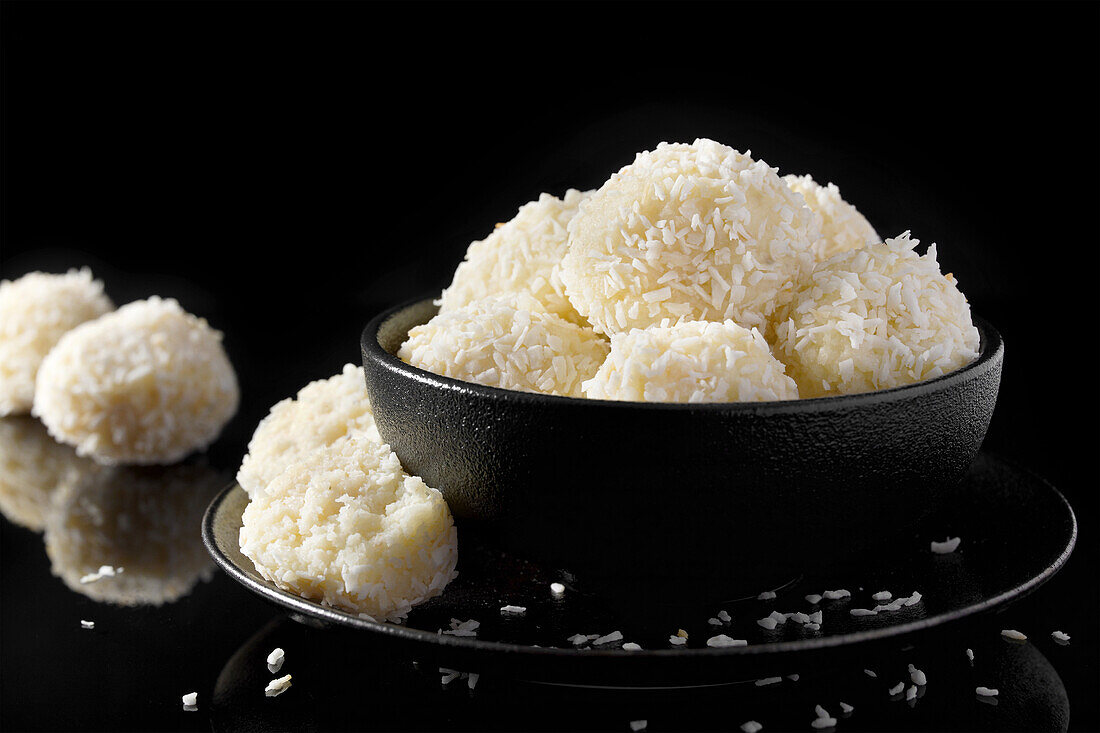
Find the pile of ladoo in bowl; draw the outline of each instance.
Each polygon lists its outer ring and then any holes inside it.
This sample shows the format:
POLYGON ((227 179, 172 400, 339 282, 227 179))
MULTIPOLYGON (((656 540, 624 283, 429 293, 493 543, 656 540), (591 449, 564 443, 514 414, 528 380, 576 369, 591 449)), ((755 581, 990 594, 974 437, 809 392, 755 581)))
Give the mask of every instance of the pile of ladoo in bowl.
MULTIPOLYGON (((594 192, 567 191, 563 200, 545 193, 469 248, 431 321, 412 329, 397 355, 408 364, 448 377, 504 389, 599 400, 700 403, 792 400, 882 390, 942 376, 978 358, 979 334, 953 276, 940 273, 934 244, 919 256, 908 232, 884 241, 834 185, 820 186, 808 176, 780 176, 777 169, 712 140, 662 145, 640 154, 594 192)), ((392 620, 403 618, 414 605, 441 593, 456 573, 458 535, 441 492, 408 475, 376 429, 361 369, 348 365, 340 375, 305 387, 295 399, 279 403, 257 429, 237 479, 250 496, 241 531, 241 548, 263 576, 282 588, 356 613, 392 620)))

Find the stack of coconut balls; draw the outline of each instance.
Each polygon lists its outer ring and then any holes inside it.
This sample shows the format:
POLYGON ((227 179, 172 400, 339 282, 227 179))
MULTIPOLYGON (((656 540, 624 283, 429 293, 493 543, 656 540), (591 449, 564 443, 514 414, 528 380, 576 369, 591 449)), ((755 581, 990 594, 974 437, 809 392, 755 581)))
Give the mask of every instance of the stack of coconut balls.
POLYGON ((117 309, 87 268, 62 274, 33 272, 16 280, 0 282, 0 417, 31 412, 57 441, 75 447, 76 453, 102 464, 170 464, 210 445, 237 410, 239 395, 236 375, 221 343, 221 335, 203 320, 185 312, 175 300, 155 297, 130 303, 117 309))
MULTIPOLYGON (((940 273, 934 245, 918 256, 908 233, 884 241, 832 183, 823 187, 808 176, 780 177, 776 169, 715 141, 700 139, 689 145, 664 143, 637 156, 596 191, 569 190, 562 199, 545 193, 470 248, 439 301, 439 315, 410 331, 398 354, 405 362, 437 374, 494 387, 577 398, 661 402, 773 401, 877 390, 939 376, 976 359, 979 340, 967 303, 952 277, 940 273)), ((278 403, 256 431, 237 478, 250 497, 240 536, 241 548, 263 576, 285 590, 377 619, 401 620, 413 606, 439 593, 456 574, 457 535, 441 492, 408 475, 376 430, 361 368, 348 365, 341 374, 306 386, 295 398, 278 403)))
POLYGON ((921 256, 908 232, 884 242, 857 209, 843 199, 836 185, 821 186, 809 176, 780 176, 774 167, 712 140, 699 139, 690 145, 663 143, 639 155, 593 192, 568 191, 563 200, 546 194, 520 208, 517 216, 471 246, 439 301, 439 315, 412 330, 398 353, 405 362, 437 374, 496 387, 583 398, 653 402, 733 402, 785 400, 872 391, 931 379, 976 359, 980 341, 965 298, 951 275, 941 274, 934 244, 921 256))

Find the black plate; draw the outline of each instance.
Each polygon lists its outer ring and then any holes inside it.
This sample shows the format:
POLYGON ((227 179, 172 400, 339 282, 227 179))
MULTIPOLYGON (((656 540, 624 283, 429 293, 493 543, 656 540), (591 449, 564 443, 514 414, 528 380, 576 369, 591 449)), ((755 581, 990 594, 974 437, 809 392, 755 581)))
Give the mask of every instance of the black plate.
POLYGON ((203 520, 203 540, 215 561, 246 588, 290 611, 293 618, 306 624, 359 629, 393 645, 393 651, 448 668, 512 674, 527 680, 617 687, 723 684, 794 672, 807 665, 851 660, 853 656, 902 647, 931 632, 964 632, 977 615, 999 608, 1035 589, 1062 567, 1077 541, 1076 517, 1063 496, 1045 480, 983 453, 953 495, 913 533, 875 532, 887 538, 860 571, 797 577, 778 589, 774 600, 733 599, 683 618, 677 626, 657 628, 645 622, 645 612, 625 617, 578 578, 498 551, 460 527, 459 576, 442 595, 415 609, 403 625, 373 622, 287 593, 261 578, 238 548, 239 523, 248 497, 237 485, 230 486, 213 501, 203 520), (883 589, 900 596, 919 590, 924 600, 913 606, 868 617, 851 617, 851 608, 875 608, 871 595, 883 589), (822 608, 824 619, 820 631, 808 631, 791 620, 769 632, 755 622, 773 611, 809 613, 822 608), (617 630, 643 650, 623 651, 616 642, 601 648, 575 649, 567 639, 575 634, 606 634, 617 630), (480 621, 477 638, 441 634, 453 619, 472 619, 480 621), (940 555, 930 552, 930 541, 958 535, 963 541, 955 553, 940 555), (747 646, 716 649, 704 645, 716 633, 749 641, 747 646), (809 604, 805 595, 844 588, 852 597, 809 604), (686 646, 674 648, 667 639, 680 628, 690 632, 686 646), (521 617, 501 614, 502 605, 526 606, 521 617), (708 622, 724 609, 733 621, 716 627, 708 622), (550 582, 561 582, 568 587, 560 599, 550 594, 550 582))

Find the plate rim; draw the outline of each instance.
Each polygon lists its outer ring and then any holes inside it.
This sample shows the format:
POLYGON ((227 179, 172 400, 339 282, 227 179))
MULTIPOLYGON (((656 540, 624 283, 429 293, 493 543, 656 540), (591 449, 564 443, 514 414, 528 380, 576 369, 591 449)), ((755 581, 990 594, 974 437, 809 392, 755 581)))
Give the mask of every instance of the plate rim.
POLYGON ((1075 512, 1066 497, 1046 479, 1008 459, 983 451, 981 454, 1024 474, 1043 485, 1060 500, 1070 520, 1071 530, 1069 540, 1057 558, 1041 572, 1019 585, 978 602, 950 611, 898 624, 842 634, 721 648, 703 647, 631 650, 613 649, 595 649, 583 650, 559 647, 546 647, 443 634, 396 624, 367 619, 284 591, 268 581, 259 582, 224 553, 214 529, 215 520, 231 494, 245 490, 234 480, 211 500, 202 518, 202 541, 215 563, 233 579, 265 600, 292 611, 344 627, 379 634, 394 639, 464 652, 483 652, 564 660, 588 659, 605 660, 641 659, 656 660, 671 658, 681 660, 757 658, 771 658, 795 653, 812 652, 884 641, 933 629, 987 612, 1009 601, 1023 597, 1047 581, 1063 567, 1076 546, 1079 528, 1075 512))

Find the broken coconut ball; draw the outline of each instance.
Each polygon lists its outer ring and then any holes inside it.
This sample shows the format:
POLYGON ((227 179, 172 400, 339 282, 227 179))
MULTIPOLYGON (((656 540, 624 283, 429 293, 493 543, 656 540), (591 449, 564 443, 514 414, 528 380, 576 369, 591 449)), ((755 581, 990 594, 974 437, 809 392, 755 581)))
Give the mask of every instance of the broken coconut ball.
POLYGON ((263 577, 285 590, 348 611, 383 620, 402 619, 415 605, 439 594, 456 575, 457 531, 441 492, 427 486, 419 477, 407 475, 390 447, 364 434, 351 434, 326 447, 316 448, 288 466, 261 493, 252 497, 243 514, 239 545, 263 577))

